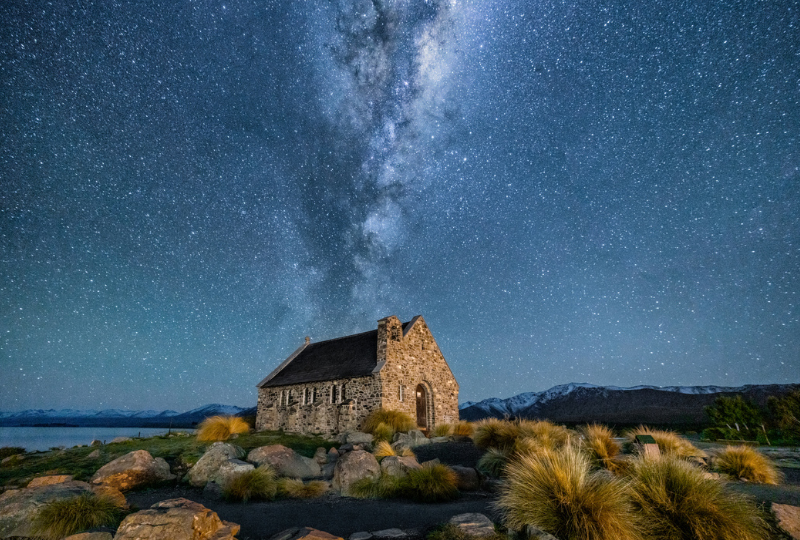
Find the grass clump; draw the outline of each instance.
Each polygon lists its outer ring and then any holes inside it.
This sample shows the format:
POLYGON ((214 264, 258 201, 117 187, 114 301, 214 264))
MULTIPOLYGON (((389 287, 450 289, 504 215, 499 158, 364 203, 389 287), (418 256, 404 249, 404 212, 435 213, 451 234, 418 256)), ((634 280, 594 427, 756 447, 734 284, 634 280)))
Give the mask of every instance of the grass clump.
POLYGON ((492 418, 479 421, 475 425, 473 439, 476 446, 481 449, 486 450, 490 448, 494 448, 500 450, 507 450, 513 448, 520 435, 519 425, 513 422, 492 418))
POLYGON ((757 540, 766 538, 766 524, 755 504, 744 495, 725 489, 723 484, 716 480, 705 478, 701 470, 676 456, 663 456, 656 459, 637 459, 632 466, 632 495, 635 506, 646 524, 649 538, 656 540, 757 540))
POLYGON ((415 457, 414 452, 409 448, 404 448, 399 455, 395 450, 389 443, 385 441, 380 441, 373 452, 376 458, 382 458, 390 456, 415 457))
POLYGON ((421 502, 440 502, 455 499, 459 494, 457 487, 457 476, 453 470, 443 464, 435 464, 431 465, 425 465, 420 469, 409 470, 407 475, 401 479, 401 489, 403 496, 421 502))
POLYGON ((652 429, 643 425, 641 425, 625 434, 629 443, 633 443, 636 435, 651 435, 655 440, 662 455, 674 456, 679 458, 706 457, 706 455, 703 451, 698 449, 687 440, 676 433, 672 431, 652 429))
POLYGON ((453 425, 452 434, 455 436, 465 437, 469 437, 473 436, 474 428, 473 424, 467 421, 460 421, 453 425))
POLYGON ((509 462, 506 468, 507 483, 501 492, 497 505, 503 514, 505 524, 509 529, 521 530, 530 525, 540 528, 564 540, 638 540, 642 538, 630 499, 628 486, 625 481, 613 478, 603 473, 590 471, 590 459, 574 445, 567 445, 557 450, 544 451, 538 454, 524 454, 509 462))
POLYGON ((32 530, 37 537, 49 540, 56 540, 94 527, 105 526, 115 527, 120 523, 123 512, 112 500, 104 497, 99 497, 91 493, 85 493, 78 496, 50 501, 44 505, 35 517, 32 526, 32 530))
POLYGON ((356 498, 369 499, 391 498, 399 496, 400 490, 400 478, 390 475, 382 474, 375 479, 367 477, 357 481, 349 487, 348 494, 356 498))
POLYGON ((382 424, 386 424, 395 432, 406 432, 416 428, 416 423, 408 414, 398 411, 390 410, 381 408, 374 411, 365 418, 362 427, 363 431, 375 435, 375 430, 382 424))
POLYGON ((727 474, 735 478, 752 482, 776 485, 780 483, 781 474, 771 461, 761 453, 745 445, 734 447, 729 446, 719 453, 714 462, 714 468, 720 472, 727 474))
POLYGON ((304 484, 302 480, 289 478, 281 478, 277 484, 277 489, 279 494, 288 498, 297 499, 306 499, 319 497, 329 490, 327 482, 321 481, 311 481, 304 484))
POLYGON ((482 455, 477 464, 477 468, 484 473, 492 476, 499 477, 503 475, 505 467, 510 458, 510 452, 496 449, 495 448, 491 448, 482 455))
POLYGON ((271 500, 275 498, 278 488, 275 472, 269 466, 262 466, 252 470, 241 473, 232 478, 223 489, 223 495, 228 499, 246 502, 252 499, 257 500, 271 500))
POLYGON ((452 435, 453 430, 453 426, 449 424, 438 424, 434 429, 431 436, 438 437, 446 437, 452 435))
POLYGON ((380 422, 374 429, 372 433, 373 437, 375 441, 390 442, 395 434, 395 430, 388 423, 380 422))
POLYGON ((197 431, 197 440, 207 442, 225 441, 235 434, 249 433, 250 427, 244 419, 233 416, 213 416, 205 419, 199 424, 197 431))
POLYGON ((612 430, 605 426, 597 424, 582 426, 579 430, 582 435, 582 446, 584 450, 588 455, 595 466, 605 468, 614 471, 618 468, 613 459, 621 452, 621 445, 614 440, 612 430))

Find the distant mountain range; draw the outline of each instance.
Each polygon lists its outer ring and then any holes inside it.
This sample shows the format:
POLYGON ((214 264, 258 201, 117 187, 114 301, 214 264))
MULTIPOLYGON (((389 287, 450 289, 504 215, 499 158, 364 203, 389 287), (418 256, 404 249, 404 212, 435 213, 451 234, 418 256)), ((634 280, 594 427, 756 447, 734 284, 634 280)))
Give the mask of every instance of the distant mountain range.
POLYGON ((466 402, 460 405, 460 419, 472 421, 490 417, 505 418, 547 419, 555 422, 572 423, 597 422, 611 424, 635 424, 639 423, 696 425, 708 423, 704 408, 712 404, 717 397, 741 395, 745 398, 763 406, 770 395, 781 395, 800 388, 800 384, 749 385, 737 387, 703 386, 672 386, 668 387, 640 386, 625 388, 610 386, 600 386, 584 383, 568 383, 540 392, 525 393, 505 399, 491 398, 478 402, 466 402))
POLYGON ((158 411, 153 410, 133 411, 118 409, 90 410, 60 409, 34 409, 16 412, 0 412, 0 426, 23 426, 54 425, 110 427, 165 427, 184 428, 193 427, 207 417, 217 415, 251 416, 256 414, 256 407, 248 408, 218 404, 210 404, 181 413, 172 410, 158 411))

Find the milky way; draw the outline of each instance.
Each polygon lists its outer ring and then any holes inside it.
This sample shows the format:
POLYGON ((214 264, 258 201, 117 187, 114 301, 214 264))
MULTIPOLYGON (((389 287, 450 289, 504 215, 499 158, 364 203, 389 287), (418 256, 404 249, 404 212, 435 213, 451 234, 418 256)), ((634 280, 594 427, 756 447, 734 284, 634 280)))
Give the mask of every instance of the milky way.
POLYGON ((339 0, 298 2, 3 2, 0 6, 0 72, 2 111, 0 158, 0 410, 48 407, 191 408, 208 402, 254 405, 256 384, 310 334, 315 341, 374 328, 379 317, 424 315, 461 386, 461 401, 544 389, 562 383, 686 385, 800 382, 800 2, 495 2, 339 0))

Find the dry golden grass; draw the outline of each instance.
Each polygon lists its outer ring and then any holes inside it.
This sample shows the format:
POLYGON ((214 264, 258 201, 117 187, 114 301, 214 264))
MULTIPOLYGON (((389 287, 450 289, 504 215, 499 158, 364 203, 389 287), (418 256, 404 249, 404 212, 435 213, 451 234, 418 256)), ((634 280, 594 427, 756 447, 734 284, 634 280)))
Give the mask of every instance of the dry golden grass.
POLYGON ((510 451, 506 450, 504 451, 493 448, 490 448, 482 455, 477 464, 477 468, 482 472, 498 478, 504 474, 505 467, 510 458, 510 451))
POLYGON ((73 497, 53 500, 45 504, 36 515, 33 521, 32 528, 37 537, 49 540, 56 540, 92 528, 102 526, 118 526, 123 513, 113 500, 88 493, 73 497))
POLYGON ((510 461, 506 467, 507 484, 502 490, 497 505, 504 517, 504 524, 511 530, 521 530, 528 525, 536 526, 563 540, 641 540, 638 522, 631 503, 627 483, 603 473, 591 473, 589 458, 574 445, 569 444, 557 450, 544 451, 538 454, 523 454, 510 461))
POLYGON ((245 502, 252 499, 263 500, 270 500, 274 499, 277 493, 277 484, 275 472, 269 466, 261 466, 259 468, 239 474, 232 478, 223 489, 224 496, 229 499, 245 502))
POLYGON ((416 456, 410 448, 404 448, 402 452, 399 454, 395 451, 389 443, 385 441, 380 441, 376 446, 373 452, 376 458, 381 458, 391 456, 414 457, 416 456))
POLYGON ((655 440, 662 455, 674 456, 682 458, 701 457, 708 457, 704 452, 693 445, 686 439, 672 431, 652 429, 643 425, 641 425, 636 428, 625 433, 625 435, 629 442, 633 442, 636 435, 651 435, 655 440))
POLYGON ((720 472, 727 474, 735 478, 752 482, 776 485, 780 483, 782 475, 772 462, 766 457, 753 448, 746 446, 733 447, 729 446, 719 453, 714 462, 714 468, 720 472))
POLYGON ((453 425, 453 436, 469 437, 473 435, 474 429, 474 425, 470 422, 464 421, 460 421, 453 425))
POLYGON ((416 501, 425 502, 440 502, 454 499, 459 495, 457 487, 457 476, 453 470, 442 464, 425 465, 420 469, 409 470, 407 475, 400 480, 401 491, 402 495, 416 501))
POLYGON ((567 428, 557 425, 545 420, 541 421, 537 420, 522 420, 518 422, 520 435, 521 438, 536 439, 540 447, 554 449, 561 447, 570 441, 572 434, 567 428))
POLYGON ((213 416, 205 419, 200 423, 197 429, 197 440, 207 442, 226 441, 234 434, 239 434, 248 433, 250 428, 246 421, 241 418, 233 416, 213 416))
POLYGON ((744 495, 724 488, 724 484, 716 480, 705 478, 702 470, 676 456, 664 456, 654 459, 639 458, 633 462, 631 472, 633 501, 645 524, 648 538, 655 540, 756 540, 766 539, 766 526, 760 511, 753 502, 744 495))
POLYGON ((416 428, 416 424, 415 420, 405 413, 398 411, 383 409, 378 409, 369 414, 364 420, 361 428, 365 432, 374 434, 375 429, 382 423, 388 425, 395 432, 406 432, 416 428))
POLYGON ((448 424, 438 424, 434 429, 432 433, 433 437, 446 437, 452 435, 452 425, 448 424))
POLYGON ((286 497, 296 499, 303 499, 316 498, 322 496, 329 488, 328 483, 324 481, 311 481, 305 484, 302 480, 289 478, 280 478, 277 485, 278 493, 286 497))
POLYGON ((475 428, 473 438, 475 445, 484 450, 491 448, 502 450, 513 448, 520 435, 519 425, 513 422, 492 418, 488 418, 475 423, 475 428))
POLYGON ((584 450, 589 456, 595 466, 605 468, 616 472, 619 468, 613 459, 621 452, 621 445, 614 440, 612 430, 603 425, 595 424, 582 426, 579 430, 582 435, 582 446, 584 450))
POLYGON ((382 422, 376 426, 372 432, 375 441, 391 441, 394 435, 395 431, 390 425, 382 422))

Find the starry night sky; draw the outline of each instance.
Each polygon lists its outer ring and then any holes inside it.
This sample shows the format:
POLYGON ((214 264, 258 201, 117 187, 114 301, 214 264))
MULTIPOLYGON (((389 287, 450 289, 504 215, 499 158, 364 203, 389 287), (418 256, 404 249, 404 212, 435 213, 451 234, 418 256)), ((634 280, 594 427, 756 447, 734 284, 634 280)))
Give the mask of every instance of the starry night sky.
POLYGON ((514 395, 572 381, 624 386, 800 382, 800 1, 782 1, 410 0, 46 2, 0 2, 0 410, 56 407, 189 409, 209 402, 254 406, 257 383, 310 335, 314 341, 372 329, 381 317, 424 315, 461 386, 461 401, 514 395))

